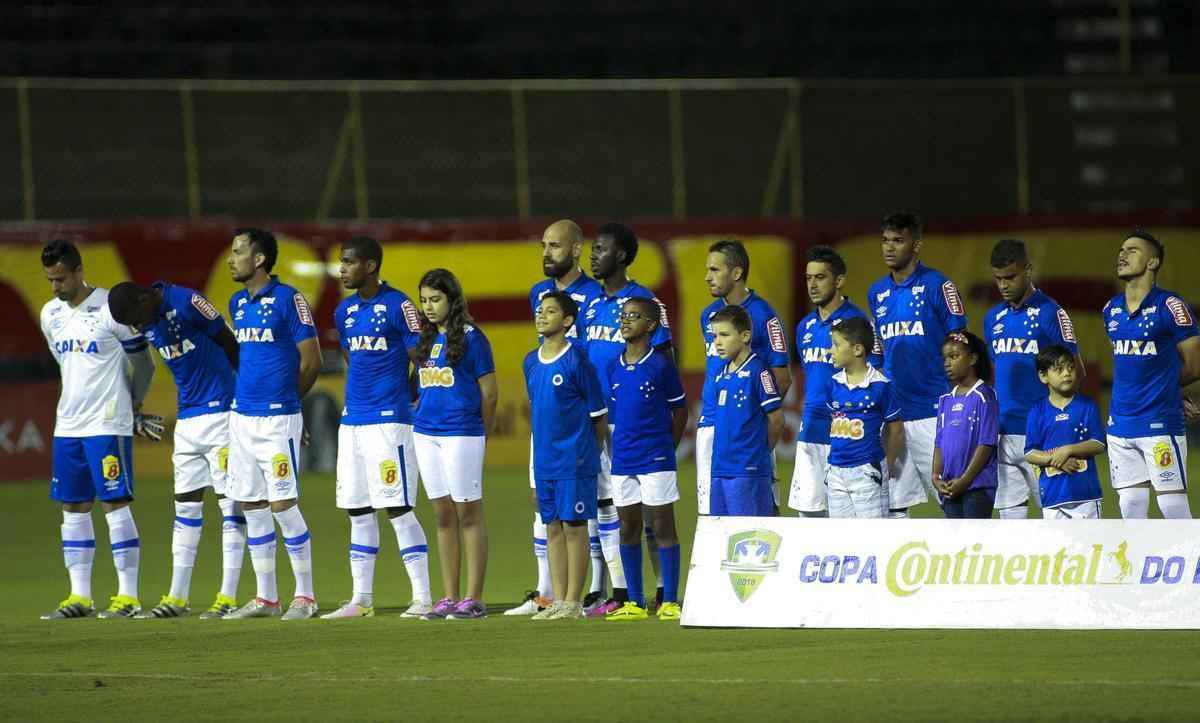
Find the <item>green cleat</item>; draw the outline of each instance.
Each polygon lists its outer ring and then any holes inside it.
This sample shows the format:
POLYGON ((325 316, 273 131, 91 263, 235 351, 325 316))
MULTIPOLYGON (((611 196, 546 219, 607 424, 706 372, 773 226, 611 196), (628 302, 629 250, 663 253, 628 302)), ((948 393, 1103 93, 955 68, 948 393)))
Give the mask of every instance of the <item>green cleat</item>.
POLYGON ((627 601, 619 608, 607 613, 605 617, 606 621, 636 621, 647 620, 649 616, 647 609, 632 601, 627 601))
POLYGON ((96 617, 103 619, 132 618, 141 612, 141 605, 139 600, 130 596, 124 595, 115 595, 110 598, 110 607, 106 610, 100 611, 96 617))
POLYGON ((188 601, 174 598, 169 595, 163 595, 159 603, 153 608, 147 611, 134 616, 138 619, 152 619, 175 618, 187 615, 190 611, 188 601))
POLYGON ((73 594, 61 602, 56 610, 39 616, 41 620, 54 620, 92 617, 95 612, 94 604, 92 599, 73 594))
POLYGON ((682 611, 681 606, 678 602, 664 602, 659 608, 657 614, 657 618, 661 621, 675 622, 680 620, 682 611))
POLYGON ((218 594, 214 602, 210 608, 199 615, 199 619, 219 619, 225 617, 237 609, 237 604, 235 599, 222 594, 218 594))

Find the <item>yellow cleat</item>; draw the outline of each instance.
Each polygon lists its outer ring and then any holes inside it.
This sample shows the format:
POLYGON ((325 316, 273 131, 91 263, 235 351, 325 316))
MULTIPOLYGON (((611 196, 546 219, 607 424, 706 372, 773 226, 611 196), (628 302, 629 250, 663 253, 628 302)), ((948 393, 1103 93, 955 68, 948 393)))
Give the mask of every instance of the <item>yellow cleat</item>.
POLYGON ((648 611, 643 607, 632 601, 626 601, 622 606, 606 614, 605 619, 609 621, 632 621, 647 620, 649 616, 648 611))
POLYGON ((199 615, 200 619, 218 619, 223 618, 237 609, 237 604, 235 599, 218 593, 214 602, 210 608, 199 615))
POLYGON ((679 621, 682 613, 681 606, 678 602, 665 602, 658 608, 657 616, 660 621, 679 621))
POLYGON ((97 617, 101 619, 132 618, 141 612, 141 608, 140 601, 136 598, 125 595, 115 595, 110 598, 110 607, 106 610, 99 612, 97 617))
POLYGON ((82 618, 89 617, 95 613, 93 599, 73 594, 66 599, 61 601, 57 609, 49 613, 41 615, 41 620, 52 620, 82 618))
POLYGON ((187 615, 190 611, 189 602, 169 595, 163 595, 160 601, 155 607, 148 611, 136 615, 136 619, 156 619, 181 617, 187 615))

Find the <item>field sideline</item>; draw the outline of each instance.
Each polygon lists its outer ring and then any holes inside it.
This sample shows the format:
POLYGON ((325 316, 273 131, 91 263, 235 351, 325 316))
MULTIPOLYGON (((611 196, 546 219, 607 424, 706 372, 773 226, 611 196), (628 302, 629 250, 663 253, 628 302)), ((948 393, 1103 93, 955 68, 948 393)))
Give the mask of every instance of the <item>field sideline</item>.
MULTIPOLYGON (((379 615, 375 620, 281 622, 269 621, 38 621, 36 617, 65 596, 67 582, 58 544, 59 512, 45 497, 45 481, 0 485, 0 529, 4 530, 6 613, 1 620, 0 719, 257 719, 510 718, 555 715, 560 706, 574 719, 912 719, 1189 720, 1200 705, 1200 632, 831 631, 691 630, 668 624, 538 623, 499 616, 498 608, 516 602, 533 580, 526 471, 495 468, 485 480, 492 552, 486 594, 494 613, 487 621, 428 623, 398 618, 410 594, 390 529, 383 528, 376 586, 379 615)), ((345 514, 333 509, 333 483, 329 475, 307 475, 301 504, 313 533, 317 593, 323 609, 331 609, 350 593, 345 514)), ((135 509, 143 549, 141 587, 143 605, 152 605, 170 582, 170 481, 142 480, 135 509)), ((218 508, 209 500, 192 596, 195 610, 208 606, 219 582, 218 508)), ((96 600, 116 591, 104 523, 97 519, 96 600)), ((694 524, 694 498, 684 482, 680 535, 689 541, 694 524)), ((418 510, 430 540, 435 597, 440 591, 431 514, 424 503, 418 510)), ((290 594, 290 570, 280 550, 281 594, 290 594)), ((253 578, 248 559, 242 575, 241 598, 252 592, 253 578)), ((1106 516, 1116 514, 1111 494, 1105 505, 1106 516)), ((1192 492, 1193 510, 1200 511, 1200 496, 1192 492)), ((930 504, 924 516, 939 514, 930 504)), ((687 468, 680 479, 695 479, 687 468)))

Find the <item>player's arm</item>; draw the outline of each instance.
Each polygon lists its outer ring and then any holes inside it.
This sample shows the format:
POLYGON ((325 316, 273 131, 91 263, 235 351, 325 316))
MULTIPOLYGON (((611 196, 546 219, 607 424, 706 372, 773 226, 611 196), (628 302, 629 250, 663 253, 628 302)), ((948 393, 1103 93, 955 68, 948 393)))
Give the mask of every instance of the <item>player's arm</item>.
POLYGON ((782 409, 778 407, 767 413, 768 429, 768 448, 773 450, 781 439, 784 431, 784 418, 782 409))
POLYGON ((608 448, 608 444, 609 430, 607 422, 607 416, 606 411, 592 417, 595 436, 600 449, 608 448))
POLYGON ((481 410, 483 421, 485 438, 491 436, 494 424, 498 398, 498 395, 495 372, 477 378, 481 396, 481 410))
POLYGON ((301 398, 307 395, 315 383, 321 368, 321 355, 319 343, 315 337, 310 337, 299 342, 297 348, 300 354, 300 361, 298 379, 298 391, 301 398))
POLYGON ((134 410, 139 410, 150 387, 155 370, 155 365, 148 346, 143 346, 139 351, 127 352, 127 357, 130 363, 131 396, 134 410))
POLYGON ((905 440, 903 423, 900 419, 885 423, 884 432, 884 447, 888 478, 894 479, 899 477, 897 463, 904 451, 905 440))
POLYGON ((689 414, 685 405, 674 409, 672 412, 672 434, 674 447, 678 448, 687 427, 689 414))
POLYGON ((1182 360, 1181 377, 1180 383, 1183 387, 1200 380, 1200 336, 1193 336, 1179 343, 1177 348, 1182 360))
POLYGON ((677 359, 675 354, 675 350, 670 340, 667 341, 652 348, 655 350, 666 354, 673 362, 677 363, 677 359))
POLYGON ((237 372, 239 363, 239 346, 236 338, 228 326, 222 325, 214 338, 214 340, 223 350, 233 370, 237 372))
POLYGON ((775 378, 778 388, 779 396, 785 399, 792 383, 792 377, 789 365, 785 365, 784 366, 772 367, 771 370, 775 378))
POLYGON ((932 462, 932 483, 935 488, 944 495, 948 495, 948 489, 942 478, 944 469, 944 462, 941 451, 940 444, 935 443, 935 445, 932 462))

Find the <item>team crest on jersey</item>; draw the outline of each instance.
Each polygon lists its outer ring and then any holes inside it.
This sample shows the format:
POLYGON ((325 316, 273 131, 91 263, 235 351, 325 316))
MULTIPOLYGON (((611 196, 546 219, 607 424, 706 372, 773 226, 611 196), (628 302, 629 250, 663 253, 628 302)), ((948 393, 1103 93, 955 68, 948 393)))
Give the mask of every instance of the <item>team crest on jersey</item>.
POLYGON ((1062 336, 1065 342, 1076 343, 1076 338, 1073 323, 1065 310, 1060 308, 1057 312, 1057 316, 1062 336))
POLYGON ((1152 455, 1155 462, 1161 469, 1168 469, 1172 466, 1174 459, 1171 447, 1167 442, 1157 442, 1152 449, 1152 455))
POLYGON ((191 300, 192 305, 201 315, 210 320, 218 319, 219 313, 209 300, 197 293, 192 295, 191 300))
POLYGON ((401 303, 401 310, 407 326, 411 332, 418 333, 421 329, 420 319, 416 307, 407 299, 401 303))
POLYGON ((272 471, 275 477, 279 480, 286 480, 290 475, 290 464, 287 455, 279 453, 272 457, 271 462, 272 471))
POLYGON ((767 329, 771 347, 773 351, 783 353, 787 351, 786 342, 782 323, 778 317, 772 317, 767 323, 767 329))
POLYGON ((228 464, 229 448, 227 447, 221 447, 217 452, 217 465, 219 470, 223 472, 228 472, 228 464))
POLYGON ((307 301, 301 293, 297 292, 293 298, 296 311, 299 319, 302 324, 309 326, 314 326, 312 313, 307 301))
POLYGON ((720 565, 722 571, 728 572, 733 591, 739 602, 744 603, 760 588, 766 575, 776 573, 781 565, 777 560, 782 540, 780 535, 772 531, 764 529, 755 529, 734 534, 729 537, 727 543, 727 555, 720 565))
POLYGON ((101 466, 103 478, 108 481, 115 481, 121 476, 121 469, 119 459, 114 455, 106 455, 101 462, 101 466))
POLYGON ((760 374, 760 381, 764 391, 765 392, 770 395, 776 395, 777 393, 774 378, 769 370, 763 370, 760 374))
POLYGON ((948 310, 955 316, 965 316, 965 308, 958 291, 956 287, 952 281, 948 280, 942 286, 943 293, 948 310))
POLYGON ((560 386, 563 384, 564 378, 562 374, 557 373, 553 375, 551 382, 555 386, 560 386))
POLYGON ((390 487, 396 485, 399 480, 399 471, 397 463, 392 460, 385 460, 379 464, 381 482, 385 485, 390 487))
POLYGON ((1165 303, 1172 316, 1176 324, 1181 327, 1190 327, 1195 323, 1190 309, 1186 303, 1177 297, 1169 297, 1165 303))

